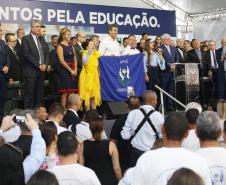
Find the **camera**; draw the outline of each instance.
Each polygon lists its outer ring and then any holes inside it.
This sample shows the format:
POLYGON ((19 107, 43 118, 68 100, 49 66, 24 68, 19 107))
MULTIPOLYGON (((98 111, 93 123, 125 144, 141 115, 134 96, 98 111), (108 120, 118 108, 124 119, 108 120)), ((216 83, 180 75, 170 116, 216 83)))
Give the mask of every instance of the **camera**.
POLYGON ((24 116, 15 116, 13 121, 17 124, 25 124, 25 121, 26 117, 24 116))

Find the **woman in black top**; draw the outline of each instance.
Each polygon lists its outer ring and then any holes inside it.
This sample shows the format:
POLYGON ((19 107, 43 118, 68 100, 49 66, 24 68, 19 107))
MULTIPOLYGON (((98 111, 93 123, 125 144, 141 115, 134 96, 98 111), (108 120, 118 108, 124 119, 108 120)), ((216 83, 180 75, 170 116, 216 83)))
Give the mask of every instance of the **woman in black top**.
POLYGON ((83 148, 84 164, 85 166, 94 170, 100 181, 102 185, 117 185, 119 180, 122 178, 121 170, 119 162, 119 158, 118 151, 115 144, 113 142, 106 140, 101 140, 104 128, 103 118, 99 117, 95 118, 90 121, 90 129, 92 133, 93 139, 84 141, 83 148))

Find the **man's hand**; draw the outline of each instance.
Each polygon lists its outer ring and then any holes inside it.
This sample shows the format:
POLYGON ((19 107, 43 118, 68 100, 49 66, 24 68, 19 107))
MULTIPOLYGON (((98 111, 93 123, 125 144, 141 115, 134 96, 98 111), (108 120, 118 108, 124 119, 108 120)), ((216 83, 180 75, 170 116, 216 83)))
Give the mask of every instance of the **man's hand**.
POLYGON ((149 80, 148 74, 147 76, 145 73, 145 81, 148 82, 149 80))
POLYGON ((170 71, 173 72, 175 71, 175 65, 173 64, 174 65, 170 65, 170 71))
POLYGON ((16 116, 14 115, 10 116, 7 116, 3 118, 2 124, 0 130, 2 130, 4 132, 8 130, 14 126, 16 124, 13 122, 13 118, 16 116))
POLYGON ((26 116, 25 123, 29 130, 32 131, 34 129, 35 129, 39 128, 37 122, 34 120, 30 114, 26 114, 26 116))
POLYGON ((45 64, 41 64, 39 67, 39 68, 43 73, 46 69, 46 65, 45 64))
POLYGON ((2 71, 6 74, 7 74, 9 69, 8 66, 4 66, 2 69, 2 71))
POLYGON ((208 72, 209 79, 210 77, 212 80, 213 75, 212 77, 212 71, 210 69, 208 72))

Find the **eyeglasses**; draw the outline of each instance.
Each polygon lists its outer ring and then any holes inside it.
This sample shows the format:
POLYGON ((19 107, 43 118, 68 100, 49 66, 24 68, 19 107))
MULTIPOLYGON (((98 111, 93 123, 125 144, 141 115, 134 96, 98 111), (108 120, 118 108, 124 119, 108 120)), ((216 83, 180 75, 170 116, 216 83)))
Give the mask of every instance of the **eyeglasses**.
POLYGON ((10 147, 10 148, 15 150, 16 151, 21 154, 23 154, 23 151, 19 148, 10 143, 6 143, 4 144, 10 147))

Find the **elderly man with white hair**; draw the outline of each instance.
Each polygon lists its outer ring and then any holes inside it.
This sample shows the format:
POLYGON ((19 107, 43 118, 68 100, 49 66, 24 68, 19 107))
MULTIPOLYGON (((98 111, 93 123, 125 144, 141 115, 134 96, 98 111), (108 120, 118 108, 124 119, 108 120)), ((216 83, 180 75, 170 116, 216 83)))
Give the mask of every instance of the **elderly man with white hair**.
MULTIPOLYGON (((168 34, 163 34, 162 38, 163 44, 159 47, 163 50, 162 54, 165 61, 166 67, 166 69, 160 71, 160 84, 161 88, 162 88, 169 93, 169 94, 174 95, 175 84, 174 83, 174 78, 175 64, 173 63, 178 63, 179 61, 178 55, 175 47, 171 46, 171 44, 172 40, 170 35, 168 34)), ((164 97, 164 103, 167 110, 170 111, 174 110, 174 106, 173 102, 170 98, 166 97, 164 97)))
POLYGON ((222 130, 220 121, 219 117, 216 112, 209 111, 205 111, 207 112, 203 112, 198 118, 197 121, 197 127, 196 132, 198 137, 200 141, 200 144, 201 148, 196 152, 206 159, 207 162, 210 170, 212 184, 215 185, 225 185, 226 183, 226 149, 222 147, 219 146, 218 139, 222 133, 222 130))

